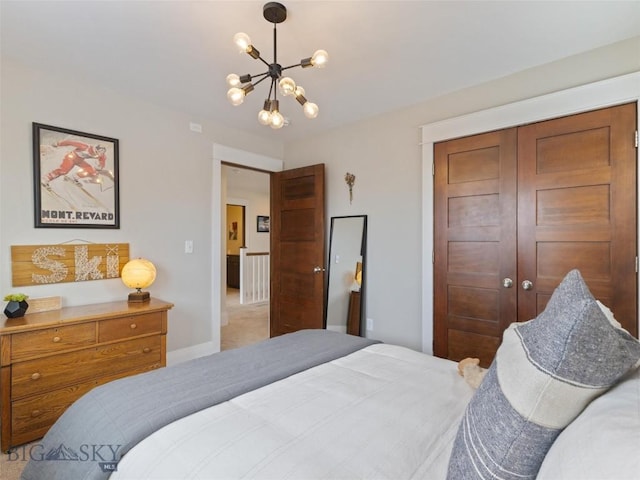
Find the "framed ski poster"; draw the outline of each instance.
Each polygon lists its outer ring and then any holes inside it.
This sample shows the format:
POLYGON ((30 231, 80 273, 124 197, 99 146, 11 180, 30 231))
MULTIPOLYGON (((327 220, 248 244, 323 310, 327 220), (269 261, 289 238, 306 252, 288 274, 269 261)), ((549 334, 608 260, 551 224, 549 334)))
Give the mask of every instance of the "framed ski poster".
POLYGON ((35 228, 105 228, 116 229, 120 228, 119 212, 119 182, 118 151, 119 145, 117 139, 40 124, 33 123, 34 186, 35 200, 35 228))

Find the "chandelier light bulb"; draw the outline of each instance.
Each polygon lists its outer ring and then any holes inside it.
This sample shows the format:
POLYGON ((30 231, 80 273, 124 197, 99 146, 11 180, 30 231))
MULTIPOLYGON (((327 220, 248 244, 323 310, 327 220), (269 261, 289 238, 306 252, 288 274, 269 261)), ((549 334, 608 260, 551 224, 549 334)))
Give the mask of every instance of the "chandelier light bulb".
POLYGON ((303 107, 304 114, 307 118, 312 119, 317 117, 319 110, 317 104, 310 102, 306 102, 303 107))
POLYGON ((295 91, 294 93, 295 97, 305 96, 305 91, 303 87, 298 85, 297 87, 296 85, 295 91))
POLYGON ((279 82, 280 91, 283 95, 287 96, 289 95, 293 95, 296 89, 296 85, 294 80, 289 77, 282 77, 279 82))
POLYGON ((316 50, 311 58, 311 62, 313 66, 318 68, 322 68, 325 66, 329 59, 328 54, 325 50, 316 50))
POLYGON ((227 84, 231 87, 236 87, 240 85, 241 84, 240 79, 240 78, 237 74, 234 73, 230 74, 226 77, 227 84))
POLYGON ((233 87, 228 90, 227 95, 228 99, 232 105, 237 106, 243 103, 245 96, 245 92, 241 88, 233 87))
POLYGON ((270 125, 272 129, 279 129, 283 127, 284 125, 284 118, 280 112, 276 110, 271 113, 270 125))
POLYGON ((268 111, 263 109, 258 113, 258 117, 259 123, 266 126, 266 125, 270 125, 271 121, 271 112, 268 111))
POLYGON ((241 53, 247 53, 250 49, 251 45, 251 41, 249 36, 243 32, 239 32, 234 35, 233 40, 240 50, 241 53))

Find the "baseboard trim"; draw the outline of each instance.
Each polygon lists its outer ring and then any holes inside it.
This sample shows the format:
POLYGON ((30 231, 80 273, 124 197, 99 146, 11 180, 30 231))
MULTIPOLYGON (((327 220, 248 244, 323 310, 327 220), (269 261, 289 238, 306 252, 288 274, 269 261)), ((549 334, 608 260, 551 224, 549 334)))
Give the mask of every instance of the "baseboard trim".
POLYGON ((167 366, 173 365, 204 356, 209 355, 216 352, 212 341, 184 348, 167 352, 167 366))

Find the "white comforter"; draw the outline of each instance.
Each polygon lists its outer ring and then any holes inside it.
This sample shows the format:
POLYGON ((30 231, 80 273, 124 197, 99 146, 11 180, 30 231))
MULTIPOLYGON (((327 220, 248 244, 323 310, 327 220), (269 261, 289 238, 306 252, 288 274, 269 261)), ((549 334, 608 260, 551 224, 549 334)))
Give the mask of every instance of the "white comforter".
POLYGON ((456 363, 420 353, 399 346, 376 344, 337 360, 321 365, 174 422, 147 438, 125 455, 111 479, 280 479, 445 479, 448 459, 460 419, 473 391, 457 373, 456 363))

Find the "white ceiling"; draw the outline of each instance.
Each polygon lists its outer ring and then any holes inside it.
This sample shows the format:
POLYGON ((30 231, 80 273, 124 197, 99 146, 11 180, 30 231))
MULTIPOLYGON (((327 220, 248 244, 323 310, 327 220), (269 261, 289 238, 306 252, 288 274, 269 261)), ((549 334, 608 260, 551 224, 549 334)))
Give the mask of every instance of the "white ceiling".
POLYGON ((292 69, 287 72, 306 89, 307 98, 320 106, 319 118, 307 120, 296 101, 290 98, 281 99, 281 111, 292 123, 278 132, 258 124, 257 115, 268 92, 268 82, 262 82, 240 107, 232 107, 226 99, 226 75, 232 72, 257 74, 267 69, 263 64, 238 51, 231 39, 238 30, 247 33, 269 64, 273 61, 272 25, 262 17, 263 1, 157 1, 86 0, 64 1, 0 0, 0 37, 2 54, 12 56, 31 66, 72 73, 109 87, 193 115, 194 120, 209 119, 239 129, 287 141, 420 102, 436 96, 628 38, 640 35, 640 1, 315 1, 311 0, 283 1, 289 13, 286 21, 278 25, 278 62, 284 66, 294 64, 321 48, 328 51, 331 59, 325 69, 292 69))

